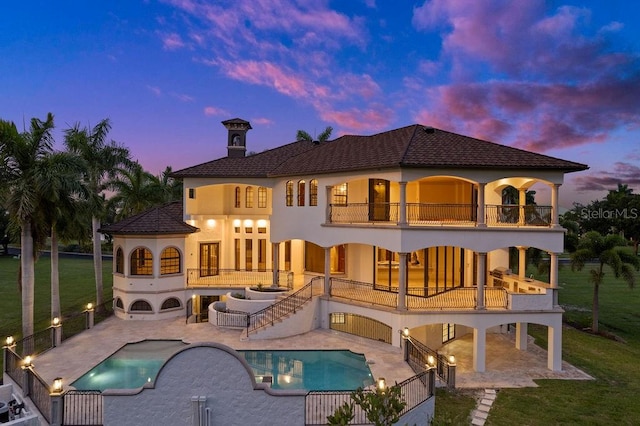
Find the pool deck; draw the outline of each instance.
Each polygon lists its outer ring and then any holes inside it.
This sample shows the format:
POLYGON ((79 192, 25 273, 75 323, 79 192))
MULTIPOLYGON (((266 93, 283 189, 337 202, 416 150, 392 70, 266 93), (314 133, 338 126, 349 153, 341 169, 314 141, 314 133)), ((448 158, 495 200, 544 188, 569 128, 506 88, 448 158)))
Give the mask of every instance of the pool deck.
MULTIPOLYGON (((52 349, 34 359, 33 363, 38 374, 50 384, 57 377, 62 377, 67 386, 97 364, 126 344, 147 339, 179 339, 188 343, 203 342, 217 342, 235 349, 276 349, 280 350, 329 349, 348 349, 354 352, 365 354, 374 377, 384 377, 388 383, 400 382, 414 375, 410 367, 403 361, 401 349, 388 344, 330 330, 317 330, 287 338, 268 340, 241 340, 242 331, 217 328, 208 323, 186 324, 183 318, 167 320, 141 321, 127 321, 112 317, 67 340, 60 346, 52 349)), ((487 371, 483 373, 472 372, 472 348, 470 336, 465 336, 454 341, 440 351, 455 354, 457 361, 456 386, 464 388, 536 387, 535 379, 558 379, 589 380, 591 376, 564 362, 562 372, 552 372, 546 368, 546 351, 530 343, 527 351, 516 350, 511 335, 499 334, 487 334, 487 371)))

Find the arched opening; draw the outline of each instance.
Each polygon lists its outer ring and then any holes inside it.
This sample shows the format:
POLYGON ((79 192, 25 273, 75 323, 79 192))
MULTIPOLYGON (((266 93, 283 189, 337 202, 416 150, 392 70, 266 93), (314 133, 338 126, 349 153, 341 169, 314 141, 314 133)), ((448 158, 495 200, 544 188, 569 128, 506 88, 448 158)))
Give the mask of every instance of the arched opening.
POLYGON ((166 299, 162 304, 160 310, 162 311, 174 309, 179 308, 181 308, 181 303, 179 299, 174 297, 173 297, 166 299))
POLYGON ((152 253, 148 248, 144 247, 140 247, 133 250, 130 257, 130 275, 153 275, 153 257, 152 253))
POLYGON ((167 247, 161 252, 160 271, 160 275, 176 274, 181 273, 181 257, 180 253, 178 249, 174 247, 167 247))
POLYGON ((131 304, 129 311, 132 312, 153 312, 152 306, 149 302, 145 300, 140 299, 135 301, 131 304))

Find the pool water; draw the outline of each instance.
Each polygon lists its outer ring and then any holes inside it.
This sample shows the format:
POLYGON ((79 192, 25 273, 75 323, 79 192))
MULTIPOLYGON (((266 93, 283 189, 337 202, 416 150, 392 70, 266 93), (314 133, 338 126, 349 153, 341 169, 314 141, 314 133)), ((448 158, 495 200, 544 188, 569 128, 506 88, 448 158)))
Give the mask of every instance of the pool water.
POLYGON ((181 341, 175 340, 146 340, 141 342, 127 344, 75 381, 71 385, 80 390, 131 389, 142 387, 145 383, 154 381, 159 370, 169 357, 180 349, 187 345, 181 341))
POLYGON ((237 352, 241 353, 252 368, 259 382, 264 376, 271 377, 272 389, 299 389, 325 391, 340 391, 353 390, 373 384, 373 380, 371 372, 364 355, 354 353, 348 350, 282 350, 278 351, 262 350, 241 350, 237 352))
MULTIPOLYGON (((270 381, 273 389, 330 390, 353 390, 373 384, 373 379, 364 355, 345 350, 304 350, 300 351, 286 350, 273 351, 269 350, 240 350, 239 352, 252 368, 257 382, 270 381)), ((136 343, 127 344, 71 384, 78 390, 132 389, 140 388, 147 382, 154 382, 158 372, 168 358, 180 349, 184 348, 186 344, 175 340, 148 340, 136 343)))

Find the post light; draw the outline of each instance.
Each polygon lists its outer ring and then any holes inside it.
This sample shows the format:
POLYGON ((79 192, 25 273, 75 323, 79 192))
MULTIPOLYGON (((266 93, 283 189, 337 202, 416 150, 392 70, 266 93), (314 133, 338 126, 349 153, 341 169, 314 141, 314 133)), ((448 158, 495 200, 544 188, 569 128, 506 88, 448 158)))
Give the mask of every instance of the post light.
POLYGON ((409 336, 410 332, 408 327, 404 327, 402 331, 402 337, 405 339, 409 338, 409 336))
POLYGON ((22 368, 25 369, 31 368, 33 365, 33 357, 30 355, 29 355, 24 358, 22 368))
POLYGON ((60 325, 60 318, 58 317, 54 317, 52 321, 52 326, 56 327, 60 325))
POLYGON ((432 368, 435 367, 435 358, 433 355, 429 355, 427 358, 427 366, 428 368, 432 368))
POLYGON ((13 336, 7 336, 6 339, 6 346, 9 347, 13 346, 15 342, 15 340, 13 336))
POLYGON ((52 393, 55 394, 61 394, 63 390, 63 387, 62 378, 58 377, 54 379, 52 389, 52 393))
POLYGON ((450 355, 449 354, 448 359, 449 364, 454 365, 455 365, 456 361, 456 359, 454 355, 450 355))
POLYGON ((93 309, 93 305, 92 303, 88 303, 87 306, 87 310, 89 311, 93 309))
POLYGON ((378 390, 382 392, 386 391, 386 382, 384 378, 380 377, 377 381, 377 386, 378 390))

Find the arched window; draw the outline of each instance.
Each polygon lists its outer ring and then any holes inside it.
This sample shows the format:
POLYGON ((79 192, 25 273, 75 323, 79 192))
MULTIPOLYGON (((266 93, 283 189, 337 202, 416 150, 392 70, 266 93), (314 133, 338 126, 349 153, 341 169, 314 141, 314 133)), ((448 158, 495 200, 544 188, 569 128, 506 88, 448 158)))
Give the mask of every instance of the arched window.
POLYGON ((235 205, 234 203, 235 208, 240 208, 241 206, 241 191, 240 187, 236 187, 235 190, 235 205))
POLYGON ((130 257, 130 275, 153 275, 153 258, 152 254, 150 250, 144 247, 140 247, 133 250, 130 257))
POLYGON ((245 190, 245 207, 248 208, 253 208, 253 204, 254 190, 252 186, 248 186, 245 190))
POLYGON ((167 299, 162 303, 160 311, 172 309, 179 308, 181 307, 181 303, 180 300, 174 297, 172 297, 167 299))
POLYGON ((291 181, 287 181, 286 184, 286 206, 293 206, 293 182, 291 181))
POLYGON ((124 274, 124 255, 123 251, 121 247, 118 247, 116 251, 115 262, 115 272, 120 274, 124 274))
POLYGON ((316 179, 311 179, 309 185, 309 205, 312 206, 317 206, 318 200, 318 183, 316 179))
POLYGON ((264 187, 259 187, 258 190, 258 208, 266 208, 267 206, 267 189, 264 187))
POLYGON ((181 272, 181 258, 180 253, 177 248, 173 247, 167 247, 161 252, 160 271, 160 275, 176 274, 181 272))
POLYGON ((305 204, 305 186, 306 182, 304 180, 300 180, 298 183, 298 201, 297 205, 300 206, 304 206, 305 204))
POLYGON ((144 300, 137 300, 132 303, 130 308, 130 312, 138 311, 139 312, 153 312, 153 310, 149 302, 148 302, 144 300))
POLYGON ((122 300, 120 297, 116 297, 115 302, 115 308, 120 310, 124 310, 124 308, 122 300))

